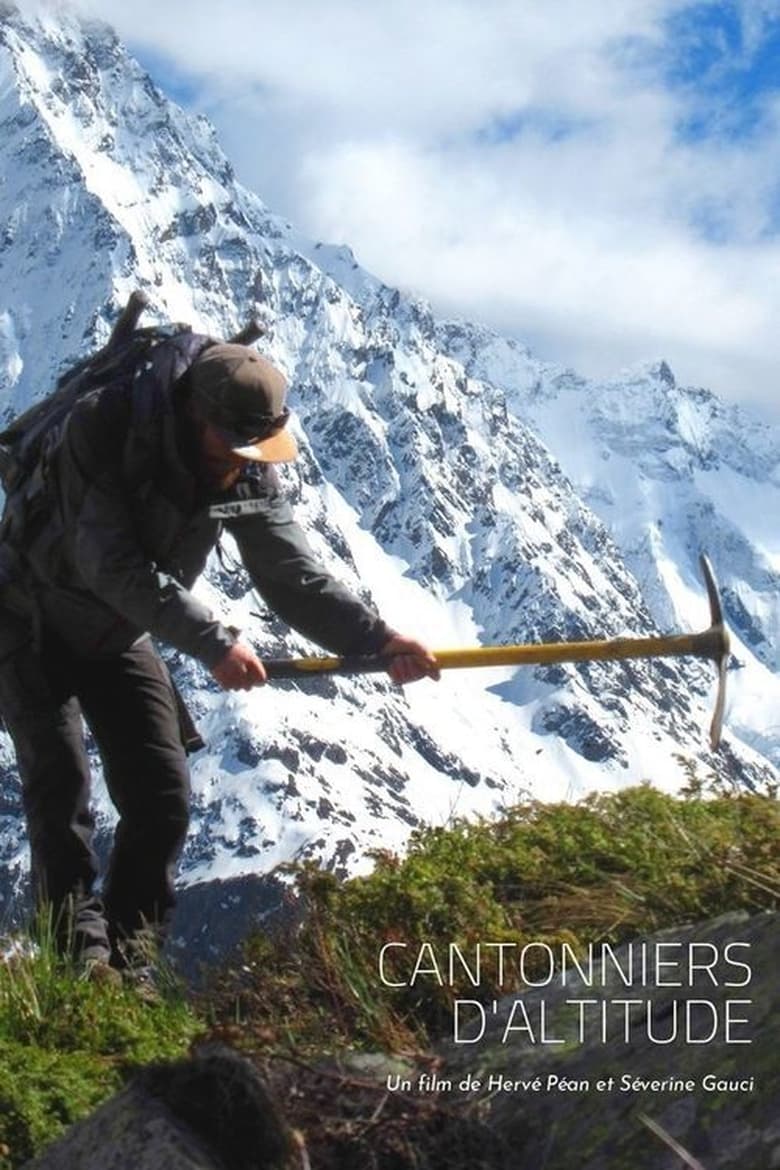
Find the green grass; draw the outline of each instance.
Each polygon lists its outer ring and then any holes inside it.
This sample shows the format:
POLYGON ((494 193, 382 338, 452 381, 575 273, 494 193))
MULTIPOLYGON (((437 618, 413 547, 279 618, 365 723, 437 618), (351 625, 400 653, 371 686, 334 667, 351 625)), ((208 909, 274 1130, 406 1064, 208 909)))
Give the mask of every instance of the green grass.
MULTIPOLYGON (((490 999, 502 989, 491 985, 488 968, 477 991, 465 978, 441 987, 429 977, 415 987, 388 988, 379 979, 376 959, 384 942, 405 942, 410 957, 424 944, 441 954, 454 942, 466 952, 477 942, 565 942, 579 949, 599 940, 617 943, 660 929, 741 909, 776 908, 780 894, 780 806, 771 794, 675 798, 644 786, 569 804, 523 803, 492 822, 461 822, 415 833, 404 858, 380 852, 371 875, 344 882, 311 865, 295 872, 298 906, 294 923, 248 937, 239 956, 214 973, 206 992, 188 994, 173 983, 160 1003, 146 1004, 130 990, 86 982, 44 940, 35 952, 0 964, 0 1170, 14 1170, 72 1123, 116 1092, 139 1065, 183 1056, 195 1036, 225 1040, 260 1061, 316 1062, 325 1055, 362 1048, 417 1055, 449 1029, 452 999, 463 994, 490 999)), ((409 962, 389 969, 408 977, 409 962)), ((306 1130, 307 1118, 291 1120, 306 1130)))
POLYGON ((45 937, 24 952, 0 963, 0 1170, 17 1168, 75 1121, 89 1114, 99 1103, 119 1091, 132 1071, 150 1062, 181 1057, 202 1025, 183 994, 172 987, 159 1003, 146 1004, 130 989, 91 982, 79 976, 72 963, 58 954, 45 937))

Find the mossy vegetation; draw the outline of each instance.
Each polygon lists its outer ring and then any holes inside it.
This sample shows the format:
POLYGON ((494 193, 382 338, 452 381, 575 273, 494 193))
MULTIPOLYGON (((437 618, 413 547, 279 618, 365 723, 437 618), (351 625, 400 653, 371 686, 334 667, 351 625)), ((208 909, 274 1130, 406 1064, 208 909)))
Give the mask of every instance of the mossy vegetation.
MULTIPOLYGON (((380 852, 370 875, 343 882, 311 865, 294 873, 294 912, 268 933, 257 933, 196 993, 173 982, 157 1004, 142 1002, 132 990, 87 982, 44 944, 0 962, 0 1170, 11 1170, 125 1083, 132 1071, 149 1062, 179 1058, 196 1038, 225 1040, 268 1068, 276 1062, 310 1071, 326 1057, 371 1050, 420 1057, 448 1026, 454 996, 491 997, 501 992, 485 963, 476 989, 464 963, 435 975, 453 947, 472 963, 477 943, 545 941, 582 950, 592 941, 617 943, 664 928, 733 911, 776 908, 780 897, 780 806, 772 794, 670 797, 646 786, 593 796, 577 804, 523 803, 493 822, 462 822, 416 832, 403 858, 380 852), (385 977, 380 979, 379 955, 387 944, 385 977)), ((305 1131, 319 1121, 303 1116, 290 1118, 305 1131)), ((285 1104, 295 1109, 295 1093, 285 1104)))
POLYGON ((210 1010, 243 1046, 318 1052, 361 1046, 398 1052, 424 1048, 451 1023, 453 999, 462 996, 491 1000, 502 993, 497 962, 485 962, 485 943, 548 943, 554 950, 565 943, 578 952, 598 942, 619 943, 672 926, 713 917, 726 911, 776 908, 780 895, 780 806, 772 795, 739 794, 708 799, 671 797, 647 785, 592 797, 576 804, 531 802, 509 809, 498 821, 462 822, 414 833, 405 857, 377 853, 372 874, 344 882, 312 866, 298 872, 299 912, 297 925, 248 938, 240 961, 218 973, 209 990, 210 1010), (479 988, 473 982, 477 944, 483 944, 479 988), (384 971, 378 965, 384 946, 384 971))
POLYGON ((12 1170, 122 1087, 131 1073, 153 1061, 174 1059, 186 1053, 190 1041, 205 1027, 172 980, 158 1003, 146 1003, 130 988, 85 980, 69 960, 58 955, 47 937, 38 937, 15 947, 0 964, 0 1170, 12 1170))

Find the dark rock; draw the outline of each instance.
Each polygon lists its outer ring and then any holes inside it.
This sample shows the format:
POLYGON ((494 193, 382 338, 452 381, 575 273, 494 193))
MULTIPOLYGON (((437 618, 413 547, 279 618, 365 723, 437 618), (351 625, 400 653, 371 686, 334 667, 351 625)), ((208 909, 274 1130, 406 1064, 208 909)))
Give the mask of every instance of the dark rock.
POLYGON ((214 1046, 183 1062, 147 1067, 128 1088, 79 1123, 27 1165, 28 1170, 161 1170, 284 1170, 298 1163, 294 1138, 278 1112, 264 1084, 252 1065, 228 1048, 214 1046))
MULTIPOLYGON (((441 1075, 457 1086, 468 1075, 481 1081, 480 1091, 456 1095, 463 1106, 483 1109, 483 1121, 515 1151, 518 1170, 545 1165, 562 1170, 671 1170, 683 1164, 667 1143, 676 1140, 704 1170, 769 1170, 780 1165, 780 1018, 777 977, 780 960, 780 923, 777 912, 754 915, 733 914, 703 925, 673 928, 646 941, 647 953, 669 963, 656 978, 642 979, 636 966, 629 986, 610 962, 591 983, 572 976, 497 1002, 495 1013, 487 1007, 485 1032, 477 1042, 452 1044, 444 1050, 441 1075), (505 1031, 519 1001, 535 1032, 533 1043, 527 1030, 505 1031), (609 1019, 607 1040, 603 1042, 599 1023, 603 1002, 609 1019), (571 1000, 590 1000, 589 1009, 571 1007, 571 1000), (727 1014, 748 1023, 726 1027, 727 1014), (548 1043, 541 1042, 541 1014, 548 1043), (702 1042, 716 1024, 713 1040, 702 1042), (585 1024, 580 1041, 580 1011, 585 1024), (619 1002, 638 1001, 625 1009, 619 1002)), ((625 971, 629 952, 623 947, 616 955, 625 971)))
POLYGON ((178 971, 188 980, 196 980, 205 966, 221 960, 237 949, 250 931, 271 918, 284 918, 291 910, 293 900, 288 888, 277 876, 270 874, 247 874, 235 878, 195 883, 179 891, 177 904, 172 921, 166 952, 178 971))
POLYGON ((614 742, 608 737, 602 729, 585 711, 573 709, 565 705, 556 704, 544 712, 534 724, 535 731, 538 727, 545 733, 559 735, 572 749, 589 761, 600 762, 621 757, 621 753, 614 742))

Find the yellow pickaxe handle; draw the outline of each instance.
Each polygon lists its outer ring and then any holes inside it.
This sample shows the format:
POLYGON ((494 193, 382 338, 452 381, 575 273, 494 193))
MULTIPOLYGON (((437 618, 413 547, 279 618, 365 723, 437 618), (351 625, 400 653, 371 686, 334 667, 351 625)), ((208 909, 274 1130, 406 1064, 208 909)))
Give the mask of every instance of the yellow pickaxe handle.
MULTIPOLYGON (((701 562, 709 597, 712 623, 708 629, 697 634, 621 638, 609 640, 508 645, 432 650, 440 669, 554 664, 566 662, 628 659, 679 656, 693 656, 713 660, 719 668, 719 691, 710 736, 713 749, 717 747, 720 739, 725 698, 725 674, 730 651, 728 632, 724 624, 717 586, 708 559, 702 555, 701 562)), ((392 660, 390 655, 290 658, 263 660, 269 678, 298 678, 313 674, 350 675, 385 671, 392 660)))
MULTIPOLYGON (((550 664, 565 662, 626 659, 631 658, 690 655, 712 658, 710 636, 712 632, 707 631, 702 634, 571 642, 501 645, 465 648, 437 649, 432 650, 438 666, 442 669, 550 664)), ((379 655, 361 656, 320 656, 263 660, 270 678, 289 678, 311 673, 349 675, 385 671, 393 656, 379 655)))

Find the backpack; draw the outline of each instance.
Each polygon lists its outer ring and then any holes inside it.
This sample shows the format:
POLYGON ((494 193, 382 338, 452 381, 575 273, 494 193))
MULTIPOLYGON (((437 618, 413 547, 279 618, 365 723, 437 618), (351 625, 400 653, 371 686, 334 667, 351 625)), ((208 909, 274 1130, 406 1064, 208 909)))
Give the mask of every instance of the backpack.
MULTIPOLYGON (((105 346, 73 365, 60 376, 53 392, 32 406, 0 433, 0 484, 6 491, 5 507, 0 525, 0 538, 10 538, 22 531, 25 520, 45 492, 49 463, 62 435, 65 422, 75 404, 90 391, 114 381, 131 380, 150 365, 151 352, 162 342, 172 340, 185 334, 193 336, 191 327, 181 323, 138 328, 139 318, 150 301, 144 292, 133 291, 105 346)), ((262 334, 263 328, 255 319, 230 341, 248 345, 262 334)))
POLYGON ((25 480, 34 474, 44 452, 47 436, 59 427, 77 401, 90 390, 130 371, 145 356, 145 352, 157 341, 160 330, 154 328, 140 330, 136 328, 141 314, 148 303, 148 298, 142 293, 134 291, 104 347, 73 365, 60 376, 53 392, 16 418, 0 435, 0 483, 8 494, 18 491, 25 480))

